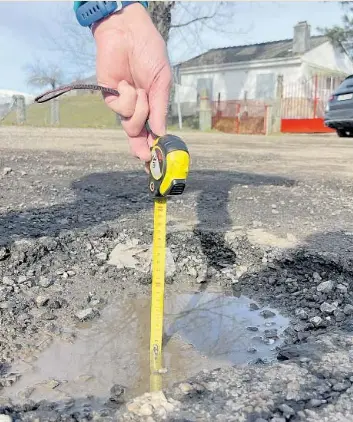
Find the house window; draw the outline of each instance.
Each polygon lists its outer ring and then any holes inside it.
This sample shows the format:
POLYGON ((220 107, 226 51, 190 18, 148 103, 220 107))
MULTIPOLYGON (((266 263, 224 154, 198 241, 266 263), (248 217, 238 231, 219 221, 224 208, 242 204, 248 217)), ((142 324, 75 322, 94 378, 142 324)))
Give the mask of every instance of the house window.
POLYGON ((197 104, 199 105, 201 94, 206 90, 210 100, 212 101, 213 97, 213 79, 211 78, 199 78, 197 81, 197 104))
POLYGON ((333 90, 334 82, 334 78, 332 77, 326 77, 326 89, 331 91, 333 90))
POLYGON ((262 73, 264 74, 260 74, 256 75, 256 81, 255 98, 258 99, 273 99, 275 95, 275 89, 276 77, 274 73, 262 73))

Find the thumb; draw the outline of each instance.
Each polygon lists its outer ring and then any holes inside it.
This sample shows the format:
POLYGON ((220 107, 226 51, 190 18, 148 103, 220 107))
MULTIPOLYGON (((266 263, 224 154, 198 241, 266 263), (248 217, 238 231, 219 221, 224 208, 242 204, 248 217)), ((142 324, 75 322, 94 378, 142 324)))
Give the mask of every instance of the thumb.
POLYGON ((149 115, 149 124, 151 129, 156 135, 161 136, 165 135, 166 131, 166 124, 170 91, 171 90, 172 76, 171 70, 169 66, 165 66, 154 80, 148 94, 150 114, 149 115))

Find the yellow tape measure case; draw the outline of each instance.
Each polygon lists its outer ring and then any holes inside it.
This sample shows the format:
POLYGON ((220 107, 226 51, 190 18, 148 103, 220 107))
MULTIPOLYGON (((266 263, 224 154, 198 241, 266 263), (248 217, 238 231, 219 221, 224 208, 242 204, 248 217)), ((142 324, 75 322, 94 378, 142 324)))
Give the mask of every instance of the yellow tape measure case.
POLYGON ((157 138, 151 150, 152 159, 150 165, 150 178, 149 187, 151 194, 155 197, 159 197, 179 195, 183 193, 185 188, 186 180, 188 176, 190 159, 188 149, 184 141, 180 138, 174 135, 167 135, 157 138))

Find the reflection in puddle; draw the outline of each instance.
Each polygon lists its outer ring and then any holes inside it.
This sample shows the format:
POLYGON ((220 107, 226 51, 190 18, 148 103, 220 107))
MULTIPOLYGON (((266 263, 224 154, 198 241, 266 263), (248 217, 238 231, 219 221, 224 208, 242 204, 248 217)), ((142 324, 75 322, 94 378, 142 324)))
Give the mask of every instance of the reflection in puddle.
MULTIPOLYGON (((77 338, 73 344, 58 340, 40 354, 38 360, 26 368, 14 367, 24 373, 19 381, 2 392, 14 399, 25 392, 34 400, 60 400, 71 396, 76 398, 93 395, 104 398, 115 383, 126 386, 131 395, 140 394, 149 390, 149 337, 150 303, 148 298, 142 299, 126 299, 108 306, 103 311, 100 319, 92 323, 91 327, 79 330, 77 338)), ((169 386, 175 382, 192 376, 204 369, 212 369, 237 364, 243 364, 258 358, 266 359, 275 357, 274 347, 279 344, 279 337, 288 324, 287 319, 279 315, 266 319, 260 315, 261 310, 251 310, 249 305, 254 302, 243 296, 237 297, 205 292, 206 293, 169 295, 165 302, 165 333, 163 354, 164 364, 168 371, 163 377, 163 387, 169 386)))

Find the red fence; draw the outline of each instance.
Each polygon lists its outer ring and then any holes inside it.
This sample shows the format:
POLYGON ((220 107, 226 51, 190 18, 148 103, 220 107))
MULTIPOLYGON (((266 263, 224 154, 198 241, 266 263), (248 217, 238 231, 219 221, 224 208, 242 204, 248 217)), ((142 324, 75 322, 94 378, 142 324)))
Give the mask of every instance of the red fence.
POLYGON ((281 132, 288 133, 315 133, 333 132, 333 130, 324 126, 324 115, 326 105, 333 91, 338 87, 342 80, 342 77, 322 75, 315 75, 311 78, 302 80, 293 84, 284 85, 283 89, 281 105, 281 132))
MULTIPOLYGON (((333 130, 324 126, 324 118, 325 108, 329 98, 345 77, 322 75, 314 75, 313 77, 290 84, 282 83, 278 82, 277 91, 278 97, 268 102, 276 109, 276 117, 280 111, 281 122, 280 130, 284 133, 318 133, 333 132, 333 130), (280 103, 280 110, 277 107, 280 103)), ((223 132, 242 134, 265 134, 267 121, 268 107, 265 101, 259 100, 245 99, 243 100, 217 101, 212 102, 212 127, 223 132)))
POLYGON ((267 111, 267 107, 263 101, 251 100, 232 100, 228 101, 216 101, 212 103, 212 127, 223 132, 242 134, 265 134, 266 130, 267 111))

